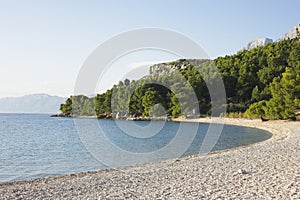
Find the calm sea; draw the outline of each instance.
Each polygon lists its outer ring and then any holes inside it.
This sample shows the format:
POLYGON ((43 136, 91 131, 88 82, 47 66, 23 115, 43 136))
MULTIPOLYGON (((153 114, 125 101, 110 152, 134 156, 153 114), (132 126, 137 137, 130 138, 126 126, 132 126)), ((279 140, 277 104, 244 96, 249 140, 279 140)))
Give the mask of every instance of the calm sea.
MULTIPOLYGON (((96 159, 90 153, 82 142, 82 132, 78 135, 78 127, 76 127, 73 119, 69 118, 52 118, 48 115, 32 114, 0 114, 0 182, 23 180, 35 178, 44 177, 109 168, 96 159)), ((97 124, 104 130, 107 141, 126 152, 138 153, 144 153, 156 151, 171 143, 178 132, 179 127, 184 124, 185 130, 182 137, 188 137, 189 131, 187 128, 192 125, 187 123, 182 123, 168 122, 164 124, 161 122, 153 122, 150 127, 153 130, 157 128, 158 133, 150 137, 140 138, 128 135, 112 120, 82 119, 76 119, 82 122, 97 124)), ((265 131, 257 129, 227 125, 224 125, 223 130, 217 142, 212 151, 218 151, 237 147, 262 141, 270 138, 271 134, 265 131)), ((198 127, 196 136, 187 150, 181 154, 182 156, 198 154, 209 125, 201 122, 198 127)), ((84 135, 88 138, 93 138, 97 131, 92 125, 84 127, 84 135)), ((175 156, 171 154, 163 155, 159 154, 155 161, 164 160, 175 156)), ((133 122, 143 130, 147 130, 148 122, 133 122)), ((107 158, 111 156, 109 152, 105 151, 105 155, 99 155, 107 158)), ((126 121, 118 121, 121 125, 126 127, 126 121)), ((172 146, 174 151, 180 146, 172 146)), ((135 164, 133 160, 131 164, 135 164)), ((142 161, 147 163, 147 160, 142 161)))

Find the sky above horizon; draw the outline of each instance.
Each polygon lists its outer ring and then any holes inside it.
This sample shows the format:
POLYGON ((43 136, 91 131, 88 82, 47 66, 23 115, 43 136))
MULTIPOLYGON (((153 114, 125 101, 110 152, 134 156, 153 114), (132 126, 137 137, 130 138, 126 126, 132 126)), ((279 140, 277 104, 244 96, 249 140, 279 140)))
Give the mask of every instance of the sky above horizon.
MULTIPOLYGON (((248 1, 231 0, 223 1, 212 0, 208 1, 194 0, 189 1, 169 0, 161 1, 155 0, 142 2, 137 0, 117 1, 73 1, 69 0, 63 1, 14 0, 8 1, 0 1, 0 97, 17 96, 35 93, 46 93, 51 95, 68 96, 73 93, 76 79, 83 63, 95 48, 115 35, 135 29, 151 27, 173 30, 187 36, 196 42, 206 51, 210 58, 227 55, 234 54, 249 42, 254 39, 266 37, 276 40, 282 36, 300 22, 299 12, 300 2, 296 0, 276 1, 267 0, 261 1, 256 0, 248 1)), ((148 66, 152 63, 177 59, 175 55, 164 52, 152 52, 146 51, 133 54, 116 62, 113 67, 109 70, 104 82, 96 92, 100 92, 109 87, 135 66, 148 66), (120 67, 125 67, 121 71, 120 67)))

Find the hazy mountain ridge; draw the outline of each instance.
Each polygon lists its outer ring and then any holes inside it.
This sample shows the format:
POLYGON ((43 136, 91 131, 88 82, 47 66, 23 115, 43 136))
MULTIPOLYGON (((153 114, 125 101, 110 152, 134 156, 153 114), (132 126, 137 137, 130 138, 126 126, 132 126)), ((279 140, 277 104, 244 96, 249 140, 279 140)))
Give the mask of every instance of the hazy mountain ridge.
POLYGON ((279 39, 278 40, 278 41, 282 41, 282 40, 290 38, 291 39, 296 38, 297 34, 297 27, 300 32, 300 24, 298 25, 293 27, 290 31, 285 34, 284 35, 284 36, 279 39))
POLYGON ((253 40, 244 47, 243 50, 250 50, 260 46, 264 46, 270 43, 273 43, 273 40, 269 38, 261 38, 253 40))
MULTIPOLYGON (((187 66, 192 65, 198 66, 204 63, 210 61, 207 59, 181 59, 172 62, 158 63, 151 66, 150 65, 149 72, 149 76, 157 76, 166 75, 174 72, 178 70, 182 70, 186 68, 187 66)), ((257 47, 264 46, 270 43, 279 42, 283 40, 288 38, 292 39, 296 38, 297 34, 297 33, 296 29, 300 30, 300 24, 296 26, 295 26, 289 31, 282 36, 282 37, 275 41, 273 39, 269 38, 261 38, 253 40, 246 45, 247 46, 243 47, 241 51, 245 50, 249 50, 253 49, 257 47)))
POLYGON ((46 94, 29 94, 31 95, 27 95, 19 97, 12 97, 0 98, 0 113, 48 113, 50 114, 59 112, 60 103, 61 105, 67 99, 64 97, 53 96, 46 94))
MULTIPOLYGON (((273 43, 273 39, 272 39, 265 37, 266 38, 261 38, 253 40, 246 45, 246 46, 241 49, 243 50, 250 50, 257 47, 264 46, 270 43, 273 43)), ((295 26, 280 38, 275 41, 281 41, 288 38, 292 39, 296 38, 297 34, 297 27, 299 31, 300 29, 300 24, 296 26, 295 26)))

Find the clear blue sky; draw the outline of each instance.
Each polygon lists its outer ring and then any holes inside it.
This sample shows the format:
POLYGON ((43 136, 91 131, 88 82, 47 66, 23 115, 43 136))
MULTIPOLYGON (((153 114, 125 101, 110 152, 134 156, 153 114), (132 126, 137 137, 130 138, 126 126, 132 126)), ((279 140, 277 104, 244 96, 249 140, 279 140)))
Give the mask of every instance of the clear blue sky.
MULTIPOLYGON (((38 0, 34 1, 28 0, 8 0, 0 2, 0 97, 9 96, 18 96, 33 93, 48 93, 53 95, 68 96, 72 93, 77 75, 82 64, 89 54, 99 45, 111 37, 122 32, 145 27, 156 27, 174 30, 186 35, 203 47, 211 58, 234 53, 255 38, 267 37, 277 39, 294 26, 300 23, 299 9, 300 1, 296 0, 253 0, 249 1, 233 0, 208 0, 204 1, 198 0, 190 1, 162 0, 140 1, 136 0, 104 1, 74 1, 38 0)), ((162 56, 161 60, 172 58, 167 56, 162 56)), ((147 63, 149 58, 144 58, 147 63)), ((144 60, 136 60, 141 63, 144 60)))

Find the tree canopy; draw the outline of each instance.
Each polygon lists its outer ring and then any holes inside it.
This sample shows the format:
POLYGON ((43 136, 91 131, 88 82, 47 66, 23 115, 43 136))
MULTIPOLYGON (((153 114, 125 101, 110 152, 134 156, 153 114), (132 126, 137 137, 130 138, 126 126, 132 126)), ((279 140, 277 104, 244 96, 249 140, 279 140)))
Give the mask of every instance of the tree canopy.
POLYGON ((264 116, 276 119, 284 119, 296 117, 295 110, 300 108, 300 42, 296 39, 289 39, 248 50, 245 50, 230 56, 220 57, 214 60, 207 60, 194 65, 183 59, 171 63, 184 67, 168 75, 152 76, 148 76, 136 81, 131 81, 127 79, 118 83, 104 93, 91 98, 82 95, 72 96, 59 108, 64 113, 71 113, 74 115, 95 115, 100 116, 106 114, 112 114, 121 113, 122 115, 141 116, 149 116, 153 112, 159 115, 159 113, 176 117, 182 115, 189 115, 194 113, 195 107, 198 107, 201 115, 210 115, 211 111, 211 104, 210 95, 205 80, 209 79, 213 80, 216 75, 211 66, 215 65, 219 70, 225 86, 227 98, 227 112, 232 113, 243 113, 244 117, 255 118, 264 116), (196 101, 192 100, 191 95, 196 95, 196 101))

